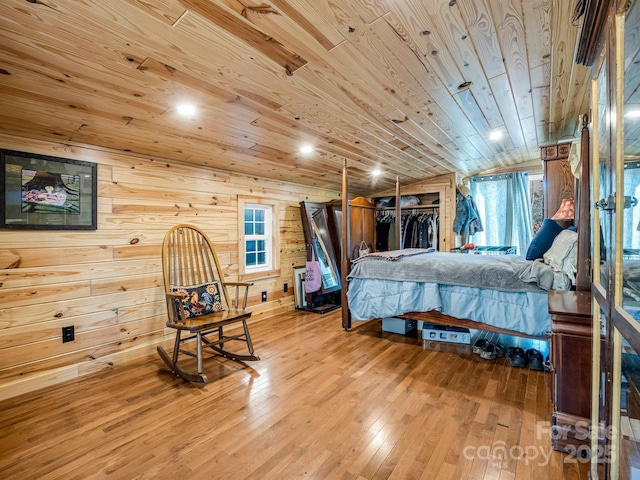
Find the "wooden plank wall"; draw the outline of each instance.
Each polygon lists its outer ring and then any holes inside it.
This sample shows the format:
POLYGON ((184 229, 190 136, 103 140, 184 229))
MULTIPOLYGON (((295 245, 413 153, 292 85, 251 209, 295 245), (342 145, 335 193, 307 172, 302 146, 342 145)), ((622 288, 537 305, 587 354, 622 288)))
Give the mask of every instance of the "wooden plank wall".
POLYGON ((94 231, 22 231, 0 230, 0 400, 52 384, 112 367, 120 362, 152 353, 158 343, 172 338, 173 331, 165 328, 166 316, 162 290, 161 245, 165 232, 175 223, 195 223, 204 229, 215 243, 228 280, 238 279, 238 260, 237 195, 247 195, 277 200, 280 207, 280 277, 256 281, 248 301, 253 314, 252 321, 262 320, 294 308, 293 267, 305 264, 305 251, 299 204, 301 200, 324 201, 339 198, 339 192, 232 174, 156 158, 122 154, 92 147, 45 142, 0 134, 0 146, 7 149, 94 162, 98 163, 98 229, 94 231), (75 325, 75 341, 62 344, 61 327, 75 325), (261 292, 267 290, 268 302, 261 302, 261 292), (283 292, 283 283, 289 283, 288 293, 283 292))

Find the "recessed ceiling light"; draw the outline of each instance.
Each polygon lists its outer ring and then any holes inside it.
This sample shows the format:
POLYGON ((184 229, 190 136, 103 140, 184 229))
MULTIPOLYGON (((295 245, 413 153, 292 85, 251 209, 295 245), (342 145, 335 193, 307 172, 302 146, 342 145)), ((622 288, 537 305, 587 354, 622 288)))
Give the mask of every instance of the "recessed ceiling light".
POLYGON ((379 169, 374 169, 371 173, 372 176, 379 176, 381 174, 381 170, 379 169))
POLYGON ((469 89, 472 85, 472 82, 470 81, 466 81, 458 85, 457 89, 461 91, 469 89))
POLYGON ((493 141, 496 141, 501 139, 503 135, 503 133, 501 130, 497 129, 493 130, 492 130, 489 135, 489 139, 493 141))
POLYGON ((176 108, 178 112, 182 115, 191 115, 195 114, 196 110, 196 109, 193 105, 189 104, 181 104, 176 107, 176 108))
POLYGON ((309 144, 305 144, 300 147, 300 152, 303 154, 308 154, 312 152, 313 150, 313 146, 309 144))

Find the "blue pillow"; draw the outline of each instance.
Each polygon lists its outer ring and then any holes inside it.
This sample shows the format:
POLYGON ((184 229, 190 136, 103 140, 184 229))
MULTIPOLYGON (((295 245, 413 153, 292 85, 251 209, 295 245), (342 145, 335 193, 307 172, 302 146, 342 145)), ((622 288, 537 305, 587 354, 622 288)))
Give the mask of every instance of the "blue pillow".
POLYGON ((561 225, 554 220, 548 218, 543 220, 543 224, 529 245, 526 255, 526 260, 534 260, 543 257, 544 253, 550 248, 555 238, 563 229, 561 225))

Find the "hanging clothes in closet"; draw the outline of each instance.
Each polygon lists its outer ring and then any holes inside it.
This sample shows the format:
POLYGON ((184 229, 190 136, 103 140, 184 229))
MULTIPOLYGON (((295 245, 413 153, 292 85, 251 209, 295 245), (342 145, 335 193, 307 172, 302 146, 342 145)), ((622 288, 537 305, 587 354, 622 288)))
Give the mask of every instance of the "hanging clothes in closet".
MULTIPOLYGON (((418 209, 411 209, 413 210, 403 212, 401 216, 401 230, 402 242, 399 248, 438 248, 438 239, 439 217, 437 210, 425 211, 418 209)), ((376 251, 386 251, 395 249, 396 221, 395 212, 391 210, 384 210, 376 212, 376 251)))
POLYGON ((404 248, 438 248, 438 239, 439 217, 437 210, 427 211, 423 211, 416 209, 402 213, 402 226, 401 228, 404 248))
POLYGON ((376 231, 376 251, 387 251, 391 249, 395 249, 395 214, 392 210, 376 211, 375 223, 376 231))

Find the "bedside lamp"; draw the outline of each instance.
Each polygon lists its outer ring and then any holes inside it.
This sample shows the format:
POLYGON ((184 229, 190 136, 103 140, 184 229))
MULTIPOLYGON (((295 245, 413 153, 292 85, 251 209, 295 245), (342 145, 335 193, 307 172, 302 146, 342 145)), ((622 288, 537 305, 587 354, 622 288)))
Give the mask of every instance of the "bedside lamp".
POLYGON ((562 224, 571 221, 575 218, 575 204, 573 198, 566 198, 563 199, 560 207, 557 212, 550 218, 557 221, 562 224))

